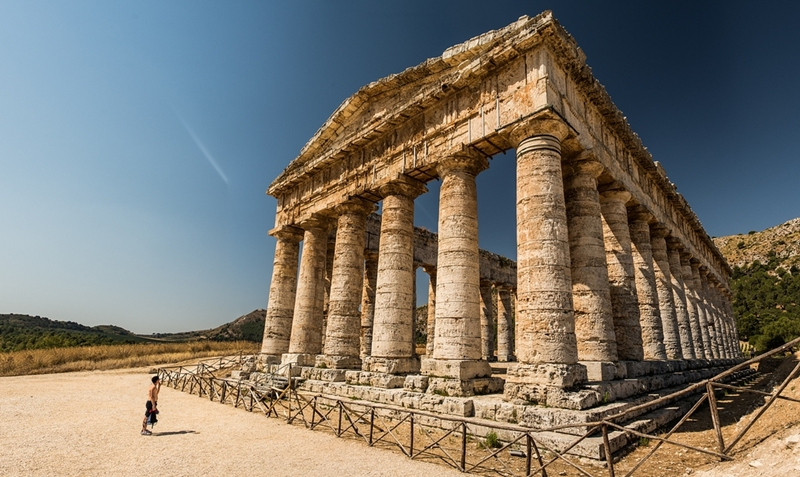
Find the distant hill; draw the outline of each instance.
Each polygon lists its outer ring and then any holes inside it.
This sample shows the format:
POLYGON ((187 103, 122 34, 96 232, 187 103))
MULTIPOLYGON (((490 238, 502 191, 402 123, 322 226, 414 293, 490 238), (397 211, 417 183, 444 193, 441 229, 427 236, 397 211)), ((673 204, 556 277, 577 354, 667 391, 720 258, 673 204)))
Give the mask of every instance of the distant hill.
POLYGON ((772 349, 800 336, 800 217, 762 231, 752 231, 748 233, 716 238, 715 242, 732 267, 731 288, 734 294, 733 305, 740 338, 754 346, 758 353, 772 349))
POLYGON ((714 242, 726 258, 731 267, 744 267, 756 261, 766 264, 773 258, 777 259, 776 266, 789 270, 792 265, 800 266, 800 218, 795 218, 780 225, 761 231, 752 231, 748 233, 714 238, 714 242))
POLYGON ((158 340, 176 341, 199 340, 206 339, 214 341, 244 341, 261 342, 263 337, 266 310, 262 309, 257 309, 230 322, 213 329, 178 333, 158 333, 150 335, 141 335, 158 340))
POLYGON ((210 330, 193 331, 180 333, 160 333, 149 335, 138 335, 118 326, 110 325, 101 325, 90 327, 73 322, 52 320, 45 317, 16 314, 0 314, 0 352, 66 347, 148 342, 166 342, 203 340, 222 341, 241 341, 262 342, 265 317, 265 310, 256 310, 233 321, 210 330))
POLYGON ((51 320, 45 317, 16 314, 0 314, 0 351, 17 351, 21 350, 110 344, 131 343, 150 341, 146 338, 140 337, 120 327, 109 325, 90 327, 73 322, 51 320))

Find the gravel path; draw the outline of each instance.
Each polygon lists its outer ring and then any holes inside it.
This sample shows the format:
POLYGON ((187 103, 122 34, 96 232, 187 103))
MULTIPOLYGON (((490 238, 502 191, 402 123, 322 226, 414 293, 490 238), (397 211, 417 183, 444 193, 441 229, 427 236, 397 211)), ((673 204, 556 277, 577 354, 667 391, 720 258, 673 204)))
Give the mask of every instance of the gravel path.
POLYGON ((147 475, 170 476, 214 476, 293 475, 298 477, 313 476, 464 476, 459 472, 445 466, 410 460, 403 455, 298 427, 273 419, 163 387, 159 400, 160 420, 153 436, 141 436, 140 432, 150 375, 144 369, 100 372, 87 372, 0 378, 0 414, 3 418, 0 435, 0 476, 135 476, 147 475))

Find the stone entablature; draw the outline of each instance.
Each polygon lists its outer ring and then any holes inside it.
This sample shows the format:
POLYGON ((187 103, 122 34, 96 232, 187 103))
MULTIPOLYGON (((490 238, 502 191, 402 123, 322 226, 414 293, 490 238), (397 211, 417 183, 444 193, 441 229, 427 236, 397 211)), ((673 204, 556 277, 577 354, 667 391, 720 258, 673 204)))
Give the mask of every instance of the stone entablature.
POLYGON ((689 206, 648 151, 592 73, 574 39, 560 26, 549 11, 533 18, 523 17, 508 27, 487 33, 445 51, 443 55, 363 87, 340 106, 268 189, 268 193, 278 199, 277 225, 296 223, 315 213, 328 210, 350 197, 359 196, 378 201, 380 187, 404 174, 425 181, 438 177, 435 166, 443 159, 470 148, 488 156, 516 147, 510 135, 515 127, 538 118, 562 120, 571 129, 575 149, 590 151, 608 171, 598 179, 602 182, 610 177, 622 183, 636 202, 644 206, 658 222, 665 224, 721 283, 727 284, 731 270, 689 206))
POLYGON ((506 400, 546 402, 588 382, 617 382, 644 369, 662 370, 665 359, 693 367, 716 366, 740 358, 727 279, 732 272, 691 209, 641 143, 589 69, 578 46, 548 11, 448 49, 441 57, 366 86, 342 104, 267 191, 278 199, 276 226, 270 233, 278 239, 262 354, 280 362, 334 370, 321 374, 344 376, 344 369, 361 369, 358 380, 394 388, 407 374, 412 383, 427 383, 427 390, 468 395, 503 388, 506 400), (488 156, 516 149, 516 263, 478 249, 476 176, 488 167, 488 156), (415 271, 420 266, 430 275, 427 354, 420 360, 414 343, 415 271), (440 179, 438 234, 414 228, 414 201, 432 179, 440 179), (510 361, 505 384, 492 377, 488 360, 510 361), (302 240, 302 258, 296 280, 293 272, 302 240), (368 215, 382 201, 382 218, 368 215))

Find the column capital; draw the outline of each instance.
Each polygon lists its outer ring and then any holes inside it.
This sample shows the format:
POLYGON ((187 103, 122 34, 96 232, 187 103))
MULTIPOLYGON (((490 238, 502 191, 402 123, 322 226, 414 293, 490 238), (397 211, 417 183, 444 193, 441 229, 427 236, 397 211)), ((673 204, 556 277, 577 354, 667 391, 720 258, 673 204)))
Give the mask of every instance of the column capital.
POLYGON ((400 195, 414 199, 428 191, 424 183, 405 175, 399 175, 396 179, 379 187, 379 194, 383 197, 394 195, 400 195))
POLYGON ((436 165, 436 171, 441 176, 453 171, 463 171, 472 175, 476 175, 489 167, 488 159, 482 155, 474 151, 464 150, 458 153, 441 158, 436 165))
POLYGON ((669 235, 669 229, 663 224, 659 223, 655 223, 650 225, 650 232, 652 238, 659 238, 666 239, 669 235))
POLYGON ((690 265, 691 260, 693 256, 693 255, 684 248, 685 249, 681 251, 680 256, 682 266, 685 266, 690 265))
POLYGON ((665 237, 668 246, 668 250, 675 251, 681 252, 685 248, 681 240, 676 237, 672 236, 665 237))
POLYGON ((608 201, 621 202, 625 204, 629 201, 632 196, 630 192, 619 182, 615 181, 610 183, 601 185, 598 188, 600 195, 600 201, 604 202, 608 201))
POLYGON ((333 218, 328 215, 314 213, 308 218, 298 224, 303 230, 318 229, 322 229, 327 232, 332 226, 335 222, 333 218))
POLYGON ((436 276, 437 272, 437 267, 432 265, 422 265, 423 270, 430 276, 436 276))
POLYGON ((359 214, 365 216, 365 217, 377 210, 377 205, 374 203, 365 199, 355 197, 349 199, 346 201, 335 206, 335 211, 340 215, 351 213, 359 214))
POLYGON ((700 266, 701 268, 701 264, 700 260, 694 257, 689 258, 689 263, 693 270, 695 270, 695 269, 699 272, 700 266))
POLYGON ((523 142, 528 139, 543 136, 549 136, 559 143, 563 142, 570 135, 570 126, 560 119, 551 119, 542 118, 526 121, 514 127, 509 134, 509 138, 514 146, 519 149, 523 142))
POLYGON ((641 205, 635 205, 628 208, 628 216, 630 220, 643 221, 648 223, 652 222, 654 219, 653 213, 652 215, 647 208, 641 205))
POLYGON ((562 166, 563 173, 565 176, 574 175, 590 175, 594 178, 597 179, 605 168, 595 156, 588 152, 584 151, 584 152, 565 161, 562 166))
POLYGON ((706 281, 708 281, 707 277, 710 276, 711 273, 709 269, 704 265, 700 265, 699 268, 699 274, 700 272, 701 276, 706 277, 706 281))
POLYGON ((268 232, 269 235, 275 237, 276 239, 288 242, 299 243, 303 238, 304 232, 301 228, 291 225, 283 225, 274 228, 268 232))

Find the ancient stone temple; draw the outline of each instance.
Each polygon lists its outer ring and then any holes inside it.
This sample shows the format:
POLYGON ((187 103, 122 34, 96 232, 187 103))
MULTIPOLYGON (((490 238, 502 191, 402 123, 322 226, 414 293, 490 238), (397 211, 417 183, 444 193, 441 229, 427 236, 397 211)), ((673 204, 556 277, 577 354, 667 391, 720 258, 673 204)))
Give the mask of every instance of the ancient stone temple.
POLYGON ((704 369, 718 369, 740 358, 728 284, 730 268, 687 203, 643 145, 592 73, 574 39, 546 12, 449 48, 439 57, 363 87, 340 106, 267 190, 278 202, 275 226, 270 233, 277 241, 262 350, 266 362, 297 365, 311 378, 425 392, 444 390, 451 396, 501 392, 508 402, 544 402, 557 407, 586 408, 597 402, 575 391, 590 383, 606 383, 604 400, 634 394, 619 382, 673 372, 701 376, 704 369), (516 150, 516 263, 478 249, 476 176, 489 167, 488 157, 512 149, 516 150), (434 178, 441 180, 438 231, 434 234, 414 228, 414 201, 434 178), (428 295, 429 315, 427 353, 418 357, 414 344, 416 295, 428 295), (430 290, 416 290, 415 270, 421 266, 430 276, 430 290), (510 361, 504 380, 492 376, 491 361, 510 361), (381 216, 372 215, 381 202, 381 216))

